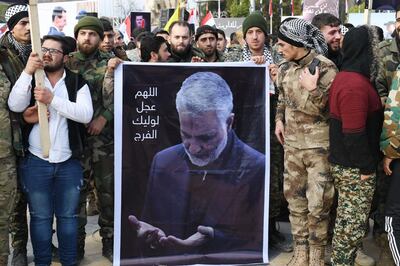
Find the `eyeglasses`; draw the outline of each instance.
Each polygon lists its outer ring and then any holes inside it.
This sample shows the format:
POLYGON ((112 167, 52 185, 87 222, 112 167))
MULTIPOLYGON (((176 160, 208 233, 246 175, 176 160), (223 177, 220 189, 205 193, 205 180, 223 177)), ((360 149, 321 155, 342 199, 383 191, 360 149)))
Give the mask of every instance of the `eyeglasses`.
POLYGON ((43 54, 46 54, 48 52, 52 55, 54 55, 58 53, 63 54, 63 52, 57 49, 51 48, 42 47, 41 50, 43 54))

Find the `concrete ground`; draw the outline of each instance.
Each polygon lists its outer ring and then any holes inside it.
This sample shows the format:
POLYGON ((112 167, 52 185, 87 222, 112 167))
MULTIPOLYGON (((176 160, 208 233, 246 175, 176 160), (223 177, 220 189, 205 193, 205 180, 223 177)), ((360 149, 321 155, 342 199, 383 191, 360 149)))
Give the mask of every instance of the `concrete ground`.
MULTIPOLYGON (((99 226, 98 228, 97 222, 98 216, 88 217, 88 223, 86 228, 87 234, 86 242, 85 257, 80 265, 101 266, 108 266, 113 265, 101 255, 101 251, 102 247, 101 243, 101 239, 98 232, 99 226)), ((292 253, 281 253, 274 250, 270 250, 269 254, 270 258, 270 266, 282 266, 286 265, 289 261, 291 257, 292 253)), ((364 240, 364 247, 366 254, 372 256, 376 261, 379 256, 379 248, 375 244, 370 233, 370 235, 364 240)), ((290 238, 290 227, 289 223, 285 222, 279 222, 279 230, 284 233, 287 238, 287 242, 291 241, 290 238)), ((28 260, 29 266, 34 266, 32 248, 29 242, 28 251, 28 260)), ((51 265, 58 266, 62 265, 60 263, 55 262, 51 265)), ((11 256, 10 255, 9 264, 10 265, 11 256)))

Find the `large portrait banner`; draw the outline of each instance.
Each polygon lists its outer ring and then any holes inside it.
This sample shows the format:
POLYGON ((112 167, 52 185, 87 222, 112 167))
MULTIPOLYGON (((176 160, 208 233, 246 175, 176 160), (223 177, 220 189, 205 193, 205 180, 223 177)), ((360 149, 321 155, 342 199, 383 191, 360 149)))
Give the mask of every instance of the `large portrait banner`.
POLYGON ((241 264, 268 262, 268 205, 269 185, 269 127, 269 80, 266 66, 257 66, 252 63, 172 64, 125 63, 116 71, 115 100, 115 213, 114 265, 138 265, 241 264))

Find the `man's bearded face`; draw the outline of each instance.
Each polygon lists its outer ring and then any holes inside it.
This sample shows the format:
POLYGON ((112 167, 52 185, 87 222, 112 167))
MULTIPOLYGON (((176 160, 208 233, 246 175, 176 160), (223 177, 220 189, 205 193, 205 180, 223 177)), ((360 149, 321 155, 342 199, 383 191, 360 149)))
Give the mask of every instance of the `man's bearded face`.
POLYGON ((181 136, 184 147, 187 154, 192 163, 198 166, 204 166, 216 160, 220 155, 224 149, 227 143, 228 123, 222 121, 217 115, 217 111, 207 111, 198 115, 194 115, 188 112, 179 114, 181 136))

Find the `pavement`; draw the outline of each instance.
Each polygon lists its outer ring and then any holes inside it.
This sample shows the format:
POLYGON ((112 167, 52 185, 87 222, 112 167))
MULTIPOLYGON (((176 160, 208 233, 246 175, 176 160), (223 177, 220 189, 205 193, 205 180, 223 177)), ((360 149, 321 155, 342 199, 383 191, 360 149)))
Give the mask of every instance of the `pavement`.
MULTIPOLYGON (((80 265, 101 266, 108 266, 113 265, 107 259, 102 256, 101 252, 102 248, 101 239, 99 235, 98 216, 92 216, 88 218, 88 223, 86 227, 86 233, 87 231, 85 254, 84 260, 82 261, 80 265)), ((274 250, 270 250, 269 253, 271 266, 282 266, 286 265, 289 261, 293 253, 284 253, 274 250)), ((364 240, 364 247, 365 253, 377 260, 380 252, 378 247, 376 246, 374 242, 371 234, 364 240)), ((291 242, 290 229, 290 224, 287 222, 279 222, 278 225, 279 231, 283 233, 286 237, 287 242, 291 242)), ((28 266, 34 266, 33 258, 32 247, 29 241, 28 248, 28 266)), ((61 264, 57 262, 53 262, 52 265, 57 266, 61 266, 61 264)), ((55 235, 52 243, 57 243, 55 235)), ((11 256, 10 256, 8 265, 10 265, 11 256)))

